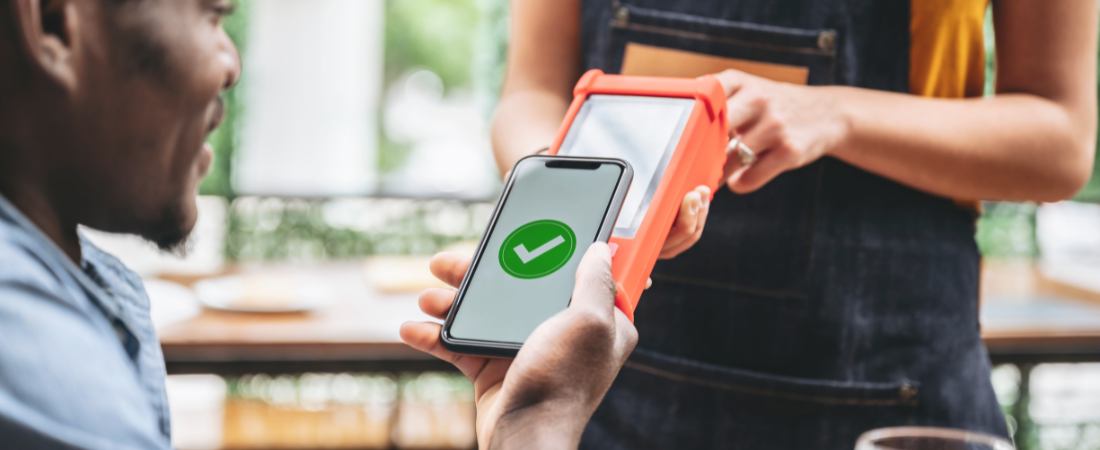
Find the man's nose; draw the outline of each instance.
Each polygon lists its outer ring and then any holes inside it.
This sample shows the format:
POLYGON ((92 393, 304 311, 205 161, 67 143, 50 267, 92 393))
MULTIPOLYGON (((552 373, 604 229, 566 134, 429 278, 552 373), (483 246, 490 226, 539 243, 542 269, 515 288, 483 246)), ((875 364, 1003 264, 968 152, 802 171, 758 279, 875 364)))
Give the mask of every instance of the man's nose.
POLYGON ((227 69, 225 82, 223 86, 223 90, 228 90, 237 84, 241 76, 242 66, 239 52, 237 47, 227 35, 225 38, 227 44, 221 54, 221 57, 227 69))

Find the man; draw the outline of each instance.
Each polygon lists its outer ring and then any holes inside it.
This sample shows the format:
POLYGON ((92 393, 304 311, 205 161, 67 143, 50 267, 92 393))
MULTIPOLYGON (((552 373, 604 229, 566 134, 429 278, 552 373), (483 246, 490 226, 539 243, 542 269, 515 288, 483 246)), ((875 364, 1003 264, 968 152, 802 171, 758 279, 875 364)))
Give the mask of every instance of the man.
MULTIPOLYGON (((203 139, 222 121, 223 107, 219 95, 238 80, 241 64, 235 47, 221 27, 221 18, 232 9, 227 0, 0 0, 0 442, 4 448, 169 448, 170 426, 164 386, 165 366, 149 317, 149 303, 139 279, 117 261, 80 237, 78 224, 107 231, 138 234, 168 251, 180 247, 195 224, 195 186, 211 165, 212 152, 203 139)), ((637 339, 634 327, 613 307, 614 287, 610 277, 611 248, 601 243, 591 247, 580 265, 572 306, 537 329, 515 361, 453 356, 439 348, 437 324, 408 324, 401 333, 412 345, 453 361, 474 381, 478 397, 478 438, 483 448, 575 447, 584 426, 637 339)), ((433 260, 433 272, 454 284, 463 276, 469 261, 453 255, 442 255, 433 260)), ((440 316, 454 296, 446 291, 428 291, 421 300, 426 310, 440 316)), ((698 238, 694 219, 680 223, 687 233, 676 240, 686 246, 698 238)), ((684 204, 698 211, 698 194, 684 204)))

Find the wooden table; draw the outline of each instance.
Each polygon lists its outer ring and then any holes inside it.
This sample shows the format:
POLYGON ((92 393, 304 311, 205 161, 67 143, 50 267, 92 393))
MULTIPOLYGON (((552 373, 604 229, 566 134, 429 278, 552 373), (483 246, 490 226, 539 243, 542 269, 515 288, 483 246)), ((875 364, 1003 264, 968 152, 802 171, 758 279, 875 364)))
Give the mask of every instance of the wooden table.
POLYGON ((983 290, 981 314, 982 334, 993 363, 1034 364, 1048 362, 1100 362, 1100 294, 1047 278, 1033 264, 1026 262, 991 262, 986 263, 983 269, 983 290))
MULTIPOLYGON (((346 372, 454 370, 451 365, 410 348, 400 341, 397 330, 406 320, 429 320, 418 309, 415 292, 383 294, 367 282, 361 263, 300 267, 269 267, 239 270, 315 274, 332 283, 336 297, 334 303, 313 312, 271 315, 224 312, 206 309, 195 318, 166 327, 159 332, 169 374, 197 373, 235 374, 256 373, 346 372)), ((987 263, 984 272, 982 319, 983 336, 993 363, 1032 364, 1046 362, 1100 361, 1100 294, 1083 291, 1045 279, 1030 265, 987 263)), ((186 284, 195 280, 175 279, 186 284)))
MULTIPOLYGON (((361 264, 351 263, 301 267, 265 267, 235 269, 237 273, 263 272, 269 275, 281 273, 322 277, 329 284, 336 299, 330 304, 310 312, 278 314, 239 313, 205 309, 195 318, 163 328, 158 332, 169 374, 214 373, 218 374, 330 372, 349 372, 454 370, 451 365, 409 347, 401 341, 398 332, 400 325, 408 320, 432 320, 418 310, 417 293, 383 293, 371 287, 367 281, 361 264)), ((194 281, 176 278, 187 285, 194 281)))

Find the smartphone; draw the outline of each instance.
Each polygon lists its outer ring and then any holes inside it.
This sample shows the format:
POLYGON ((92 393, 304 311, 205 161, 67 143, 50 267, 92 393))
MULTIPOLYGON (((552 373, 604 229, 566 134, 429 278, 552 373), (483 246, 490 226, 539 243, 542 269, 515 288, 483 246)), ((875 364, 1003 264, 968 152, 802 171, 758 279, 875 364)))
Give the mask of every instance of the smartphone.
POLYGON ((520 160, 513 169, 441 331, 441 341, 446 349, 458 353, 508 357, 515 356, 527 338, 541 323, 568 307, 574 287, 576 270, 582 257, 592 242, 608 242, 634 176, 630 164, 620 159, 543 156, 532 156, 520 160))

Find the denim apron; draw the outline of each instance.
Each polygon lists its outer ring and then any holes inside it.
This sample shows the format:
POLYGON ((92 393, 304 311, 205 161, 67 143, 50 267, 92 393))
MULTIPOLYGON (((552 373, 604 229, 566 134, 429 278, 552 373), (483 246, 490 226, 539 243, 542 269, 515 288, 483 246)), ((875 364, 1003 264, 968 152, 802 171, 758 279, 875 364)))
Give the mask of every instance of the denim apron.
MULTIPOLYGON (((1006 425, 991 386, 989 361, 978 332, 979 254, 974 240, 975 214, 950 200, 926 194, 828 157, 784 174, 753 194, 737 195, 724 188, 716 194, 701 241, 674 260, 659 262, 652 274, 654 285, 642 296, 635 317, 641 341, 585 430, 582 449, 740 448, 753 449, 852 449, 859 434, 873 428, 910 425, 951 427, 1007 436, 1006 425)), ((582 55, 585 67, 618 74, 628 42, 715 56, 809 68, 810 85, 836 84, 908 93, 909 53, 909 1, 893 0, 582 0, 582 55)))

